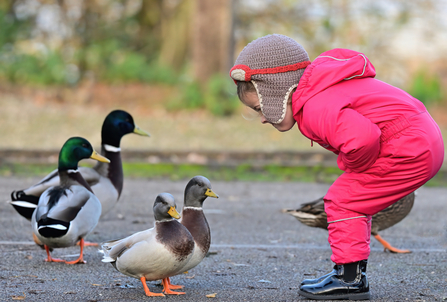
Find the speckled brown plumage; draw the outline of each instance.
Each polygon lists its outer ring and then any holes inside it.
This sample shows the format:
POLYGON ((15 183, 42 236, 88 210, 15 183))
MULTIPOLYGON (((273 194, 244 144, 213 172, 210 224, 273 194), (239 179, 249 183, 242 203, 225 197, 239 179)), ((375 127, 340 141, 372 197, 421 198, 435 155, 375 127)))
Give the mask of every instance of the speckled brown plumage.
MULTIPOLYGON (((410 212, 413 206, 415 197, 415 193, 413 192, 383 210, 372 216, 371 234, 384 245, 385 249, 388 249, 393 252, 410 252, 408 251, 401 251, 385 245, 384 243, 378 234, 378 232, 386 229, 398 223, 406 217, 410 212)), ((284 209, 283 212, 290 214, 296 218, 302 223, 308 226, 327 229, 328 225, 327 220, 327 216, 324 210, 324 201, 322 197, 320 199, 310 202, 302 204, 300 208, 296 209, 284 209)))

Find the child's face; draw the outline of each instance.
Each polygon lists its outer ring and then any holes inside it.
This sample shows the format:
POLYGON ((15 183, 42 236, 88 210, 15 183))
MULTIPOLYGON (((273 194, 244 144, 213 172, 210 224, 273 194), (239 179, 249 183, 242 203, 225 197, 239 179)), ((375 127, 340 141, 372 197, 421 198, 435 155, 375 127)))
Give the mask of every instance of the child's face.
POLYGON ((293 117, 292 106, 290 100, 287 105, 285 117, 281 123, 275 124, 269 122, 264 116, 261 111, 260 102, 259 104, 259 99, 256 92, 248 92, 244 94, 243 102, 247 106, 255 111, 260 115, 261 123, 264 124, 270 124, 280 132, 284 132, 290 130, 294 126, 296 122, 293 117))

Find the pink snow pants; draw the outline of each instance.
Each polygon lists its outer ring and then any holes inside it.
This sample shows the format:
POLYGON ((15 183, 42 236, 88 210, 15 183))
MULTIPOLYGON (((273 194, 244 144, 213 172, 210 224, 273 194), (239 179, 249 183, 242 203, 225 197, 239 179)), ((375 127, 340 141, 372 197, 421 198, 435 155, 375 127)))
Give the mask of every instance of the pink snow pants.
POLYGON ((344 264, 367 259, 370 253, 371 216, 384 209, 423 185, 435 175, 441 167, 444 159, 444 144, 439 128, 428 112, 423 112, 409 118, 399 118, 382 129, 380 156, 371 167, 361 173, 345 172, 335 181, 324 198, 329 225, 329 241, 332 251, 331 260, 337 264, 344 264))

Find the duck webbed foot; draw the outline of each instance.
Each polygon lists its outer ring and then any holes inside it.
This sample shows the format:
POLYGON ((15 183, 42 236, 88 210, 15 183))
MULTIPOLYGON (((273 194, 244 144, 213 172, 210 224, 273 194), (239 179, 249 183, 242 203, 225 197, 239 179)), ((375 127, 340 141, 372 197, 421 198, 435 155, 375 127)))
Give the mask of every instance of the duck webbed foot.
POLYGON ((148 296, 166 296, 162 293, 154 293, 150 291, 146 283, 146 279, 144 276, 140 278, 140 282, 141 281, 145 291, 145 294, 148 296))
POLYGON ((50 248, 46 245, 44 245, 44 249, 46 250, 47 254, 47 258, 44 260, 47 262, 65 262, 65 260, 60 259, 51 257, 50 250, 50 248))
POLYGON ((79 258, 73 261, 65 261, 66 264, 84 264, 87 262, 83 260, 83 254, 84 244, 84 240, 82 237, 81 240, 79 242, 80 250, 80 254, 79 258))
POLYGON ((384 249, 384 251, 389 251, 392 253, 411 253, 411 251, 409 250, 404 250, 398 249, 392 246, 385 240, 379 235, 378 234, 373 236, 383 245, 384 249))
POLYGON ((171 288, 169 278, 165 278, 163 279, 162 280, 163 287, 163 291, 165 294, 178 295, 182 295, 186 293, 184 292, 176 292, 171 290, 171 288))
POLYGON ((182 285, 176 285, 172 284, 169 277, 167 278, 165 279, 167 279, 167 283, 169 287, 171 290, 174 289, 181 289, 185 287, 182 285))

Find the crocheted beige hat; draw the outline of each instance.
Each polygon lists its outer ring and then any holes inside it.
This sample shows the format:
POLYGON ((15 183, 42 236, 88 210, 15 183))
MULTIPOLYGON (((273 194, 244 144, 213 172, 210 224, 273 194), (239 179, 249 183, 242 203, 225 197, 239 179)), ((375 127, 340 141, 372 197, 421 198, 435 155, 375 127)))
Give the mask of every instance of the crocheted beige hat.
POLYGON ((248 44, 241 52, 236 60, 235 65, 230 71, 231 78, 236 81, 250 81, 254 84, 259 98, 261 110, 266 119, 270 122, 275 124, 279 123, 284 119, 286 111, 288 98, 292 90, 296 87, 305 69, 310 63, 308 55, 302 46, 292 39, 286 36, 277 34, 272 34, 257 39, 248 44))

